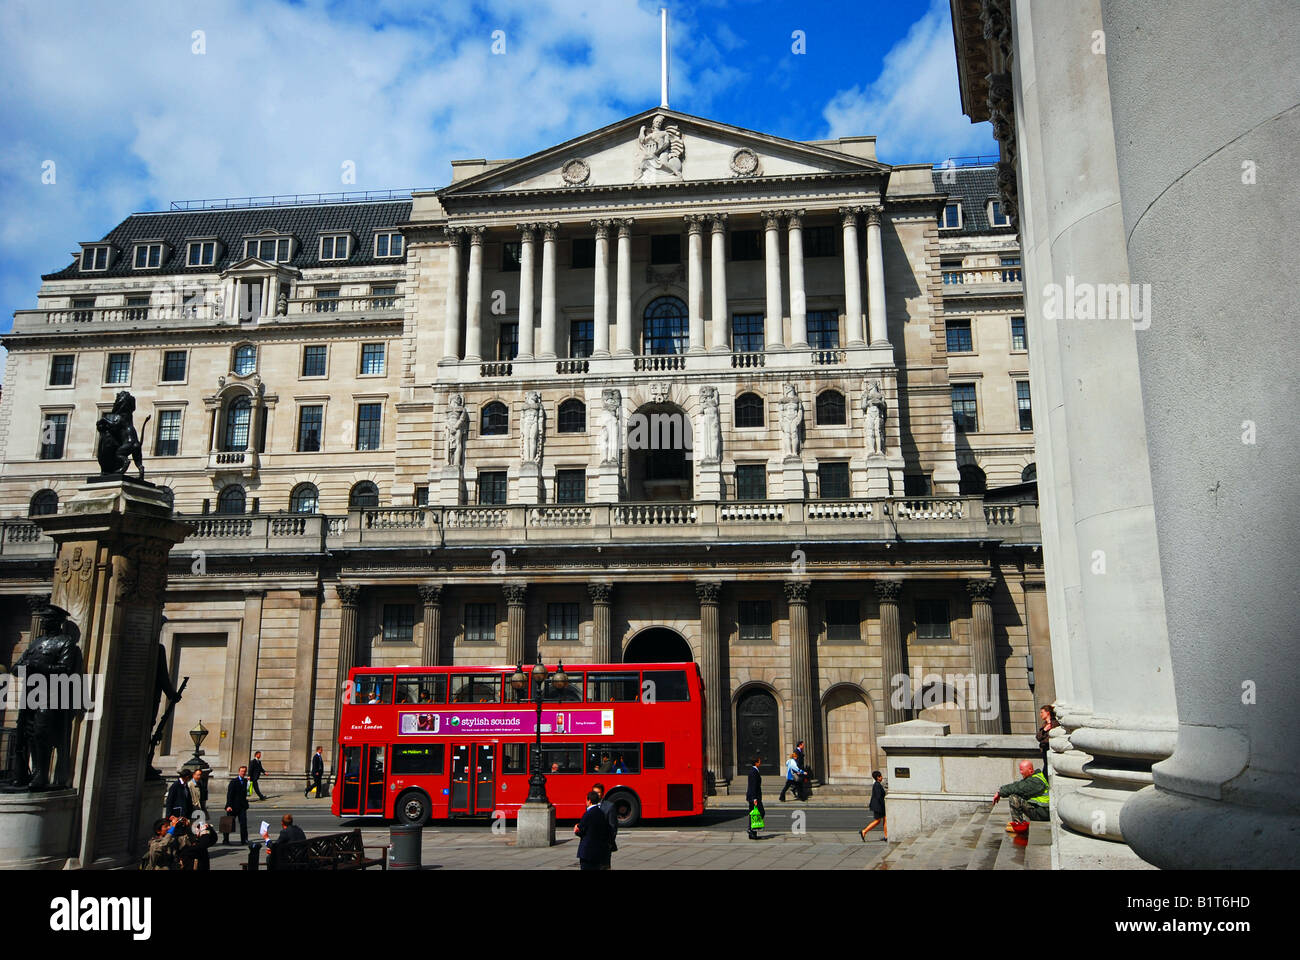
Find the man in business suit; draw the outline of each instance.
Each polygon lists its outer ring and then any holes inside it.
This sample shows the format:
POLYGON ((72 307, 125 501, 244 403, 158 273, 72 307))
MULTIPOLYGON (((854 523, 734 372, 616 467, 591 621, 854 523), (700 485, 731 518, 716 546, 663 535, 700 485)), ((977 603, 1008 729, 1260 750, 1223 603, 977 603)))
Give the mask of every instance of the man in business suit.
MULTIPOLYGON (((746 799, 750 809, 757 807, 761 816, 765 821, 765 811, 761 795, 761 774, 759 768, 762 758, 755 755, 748 776, 746 799)), ((751 828, 747 828, 749 839, 758 839, 758 832, 751 828)))
POLYGON ((593 789, 587 796, 587 809, 582 818, 575 826, 574 833, 581 838, 577 854, 581 870, 600 870, 606 864, 612 840, 607 815, 600 809, 601 795, 593 789))
POLYGON ((190 782, 193 776, 193 771, 187 768, 180 771, 179 777, 168 789, 165 814, 168 817, 182 817, 189 821, 194 808, 193 796, 190 789, 190 782))
POLYGON ((324 772, 324 767, 322 751, 322 747, 318 746, 310 762, 310 773, 311 781, 304 793, 305 798, 314 790, 317 798, 321 796, 322 779, 324 772))
POLYGON ((277 838, 276 843, 282 843, 306 840, 305 832, 299 827, 294 824, 292 814, 285 814, 282 818, 282 828, 277 838))
POLYGON ((249 778, 253 790, 259 800, 266 800, 266 798, 261 792, 259 786, 259 780, 265 773, 261 760, 261 751, 255 751, 249 766, 249 778))
POLYGON ((617 850, 616 840, 618 829, 618 821, 617 812, 613 803, 605 798, 605 788, 603 783, 598 782, 593 784, 591 789, 600 795, 600 809, 606 815, 610 830, 609 853, 601 869, 611 869, 612 852, 617 850))
MULTIPOLYGON (((249 805, 247 795, 248 788, 247 771, 247 766, 240 766, 236 777, 232 778, 227 790, 225 810, 227 815, 234 817, 238 821, 242 844, 246 845, 248 841, 247 812, 249 805)), ((224 834, 223 839, 223 845, 229 845, 229 834, 224 834)))

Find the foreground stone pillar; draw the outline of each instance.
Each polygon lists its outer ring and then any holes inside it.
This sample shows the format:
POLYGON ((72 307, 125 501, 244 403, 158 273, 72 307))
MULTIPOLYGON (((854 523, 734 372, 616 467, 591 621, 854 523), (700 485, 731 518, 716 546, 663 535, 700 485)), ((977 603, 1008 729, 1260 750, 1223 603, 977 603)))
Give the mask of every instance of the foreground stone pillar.
POLYGON ((527 583, 510 583, 502 586, 507 602, 507 662, 514 664, 521 664, 525 662, 526 652, 525 624, 527 583))
MULTIPOLYGON (((971 631, 971 659, 972 671, 980 682, 977 688, 994 690, 1000 705, 1001 677, 997 665, 993 631, 992 597, 997 581, 990 577, 967 579, 966 586, 971 599, 972 610, 971 631), (981 678, 997 678, 997 684, 994 688, 992 679, 986 680, 981 678)), ((977 705, 972 722, 975 732, 983 734, 996 734, 1002 732, 1002 722, 999 710, 995 712, 980 708, 984 705, 977 705), (984 716, 991 712, 993 716, 984 716)), ((968 705, 967 712, 972 713, 968 705)))
POLYGON ((906 685, 908 681, 904 663, 904 639, 901 633, 898 601, 901 595, 902 581, 897 579, 875 580, 874 585, 879 601, 879 621, 880 625, 883 719, 886 726, 908 720, 906 709, 896 705, 895 692, 898 684, 906 685))
POLYGON ((804 581, 788 581, 783 586, 789 608, 790 658, 792 696, 792 715, 791 744, 805 740, 805 760, 819 781, 824 775, 819 762, 819 743, 816 720, 819 714, 819 703, 812 673, 814 638, 810 636, 807 603, 810 584, 804 581))
POLYGON ((719 618, 719 606, 721 583, 716 581, 697 581, 695 587, 700 606, 701 654, 701 671, 705 690, 706 712, 705 720, 706 776, 714 789, 727 785, 730 780, 724 750, 724 718, 729 700, 724 683, 722 665, 722 646, 719 618))
POLYGON ((592 662, 599 663, 618 663, 621 659, 619 652, 614 650, 611 617, 611 604, 613 585, 609 583, 588 583, 588 590, 593 606, 593 629, 592 662))
POLYGON ((422 666, 439 666, 441 627, 441 606, 443 587, 438 584, 425 584, 417 588, 423 604, 423 618, 424 640, 421 661, 422 666))

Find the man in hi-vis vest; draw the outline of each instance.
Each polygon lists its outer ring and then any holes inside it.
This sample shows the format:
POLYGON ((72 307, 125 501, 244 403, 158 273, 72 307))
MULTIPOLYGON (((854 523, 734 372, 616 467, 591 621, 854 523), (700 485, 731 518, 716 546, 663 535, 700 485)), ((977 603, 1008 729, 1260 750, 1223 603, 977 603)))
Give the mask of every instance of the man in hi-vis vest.
POLYGON ((1016 830, 1014 824, 1026 821, 1049 821, 1049 783, 1045 771, 1035 771, 1031 760, 1021 760, 1018 767, 1022 779, 999 788, 993 799, 995 805, 1002 796, 1008 798, 1013 820, 1008 823, 1006 829, 1010 831, 1016 830))

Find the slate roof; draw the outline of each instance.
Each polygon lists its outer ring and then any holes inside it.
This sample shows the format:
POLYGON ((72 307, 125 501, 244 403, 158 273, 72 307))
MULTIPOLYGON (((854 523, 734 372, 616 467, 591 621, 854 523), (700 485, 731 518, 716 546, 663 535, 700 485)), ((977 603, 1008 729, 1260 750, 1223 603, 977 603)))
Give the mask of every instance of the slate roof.
POLYGON ((950 199, 962 202, 962 228, 958 230, 944 230, 942 236, 955 236, 996 233, 1014 233, 1010 226, 990 227, 988 220, 987 202, 989 198, 998 196, 996 166, 956 167, 947 170, 939 169, 932 170, 933 185, 936 193, 947 194, 950 199), (956 183, 944 183, 944 174, 955 175, 956 183))
POLYGON ((42 276, 44 280, 164 275, 218 272, 244 259, 244 237, 269 229, 280 234, 292 234, 299 242, 289 265, 297 268, 404 263, 406 250, 400 258, 374 259, 374 233, 409 221, 412 207, 411 200, 190 211, 140 213, 131 215, 101 239, 117 246, 117 255, 107 271, 81 272, 78 259, 62 269, 42 276), (319 261, 318 234, 330 231, 349 231, 356 237, 350 257, 344 261, 319 261), (214 265, 186 267, 187 239, 214 237, 223 241, 219 257, 214 265), (133 269, 133 244, 148 240, 162 240, 171 247, 159 269, 133 269))

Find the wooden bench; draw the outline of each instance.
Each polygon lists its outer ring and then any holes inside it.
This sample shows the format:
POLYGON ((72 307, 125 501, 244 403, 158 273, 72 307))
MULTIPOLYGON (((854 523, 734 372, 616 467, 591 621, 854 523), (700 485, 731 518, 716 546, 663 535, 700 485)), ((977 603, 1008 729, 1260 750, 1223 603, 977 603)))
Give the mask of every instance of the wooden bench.
MULTIPOLYGON (((348 832, 322 835, 304 840, 284 843, 272 842, 268 853, 266 870, 342 870, 365 869, 378 865, 381 870, 387 870, 388 846, 374 845, 382 854, 378 857, 366 857, 360 827, 348 832)), ((256 843, 250 847, 249 862, 243 866, 245 870, 257 870, 259 857, 264 844, 256 843)))

